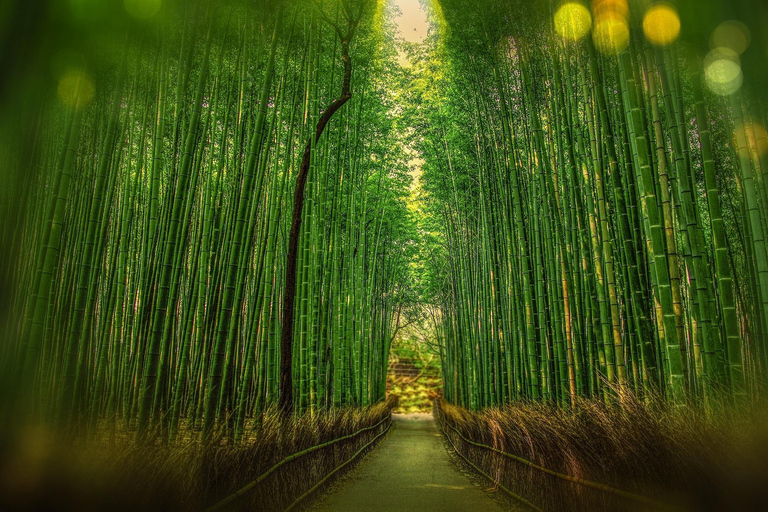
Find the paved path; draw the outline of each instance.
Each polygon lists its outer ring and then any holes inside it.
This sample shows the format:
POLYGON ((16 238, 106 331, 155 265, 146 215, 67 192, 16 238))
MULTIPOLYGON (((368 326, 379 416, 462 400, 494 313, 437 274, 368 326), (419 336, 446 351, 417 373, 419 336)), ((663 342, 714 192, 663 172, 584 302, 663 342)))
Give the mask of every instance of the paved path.
POLYGON ((442 443, 441 436, 431 415, 427 414, 393 415, 394 425, 390 433, 361 464, 345 477, 324 496, 320 498, 311 510, 318 512, 460 512, 501 512, 499 505, 469 480, 452 461, 442 443))

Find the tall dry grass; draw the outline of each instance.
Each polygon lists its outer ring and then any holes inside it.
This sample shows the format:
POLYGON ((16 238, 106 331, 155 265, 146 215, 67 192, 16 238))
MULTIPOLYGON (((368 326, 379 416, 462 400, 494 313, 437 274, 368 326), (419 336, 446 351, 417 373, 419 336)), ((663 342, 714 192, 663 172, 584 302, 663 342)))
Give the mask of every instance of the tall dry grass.
MULTIPOLYGON (((467 438, 516 455, 551 470, 604 484, 661 501, 677 509, 707 511, 768 510, 768 411, 757 406, 747 411, 704 414, 689 408, 671 408, 659 399, 641 400, 629 393, 619 393, 615 405, 583 400, 570 410, 547 404, 525 403, 474 412, 445 403, 436 406, 438 419, 444 419, 467 438)), ((627 499, 558 478, 496 453, 467 443, 447 426, 443 430, 462 454, 501 484, 546 511, 657 510, 662 507, 642 505, 627 499)))
MULTIPOLYGON (((270 411, 249 429, 247 438, 236 444, 223 434, 206 446, 199 442, 199 433, 188 426, 179 441, 169 444, 160 440, 139 446, 134 443, 132 433, 126 429, 106 430, 93 439, 75 439, 39 425, 20 428, 0 446, 0 510, 21 511, 77 510, 83 512, 92 511, 155 510, 172 511, 203 510, 251 482, 275 464, 289 455, 377 424, 389 415, 394 404, 387 402, 364 409, 354 408, 311 414, 285 420, 275 411, 270 411)), ((280 511, 379 434, 387 425, 386 420, 380 427, 286 463, 226 510, 280 511)))

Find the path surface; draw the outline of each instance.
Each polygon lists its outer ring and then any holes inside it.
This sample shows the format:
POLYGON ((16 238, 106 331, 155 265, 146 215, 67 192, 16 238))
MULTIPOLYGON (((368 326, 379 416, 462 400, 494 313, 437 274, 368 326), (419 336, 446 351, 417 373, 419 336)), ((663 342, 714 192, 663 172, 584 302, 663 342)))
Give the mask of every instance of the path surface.
POLYGON ((393 415, 394 426, 389 435, 350 474, 345 477, 314 505, 311 510, 318 512, 454 512, 501 512, 499 505, 469 480, 451 460, 442 442, 440 434, 431 415, 427 414, 393 415))

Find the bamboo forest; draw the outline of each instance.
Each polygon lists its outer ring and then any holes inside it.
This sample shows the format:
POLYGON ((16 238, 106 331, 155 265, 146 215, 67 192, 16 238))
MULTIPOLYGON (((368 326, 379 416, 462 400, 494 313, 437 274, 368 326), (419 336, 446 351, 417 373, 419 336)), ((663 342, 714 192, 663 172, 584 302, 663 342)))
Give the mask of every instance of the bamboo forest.
POLYGON ((225 510, 288 511, 753 511, 768 509, 768 2, 756 0, 2 0, 0 15, 0 509, 12 511, 225 510))

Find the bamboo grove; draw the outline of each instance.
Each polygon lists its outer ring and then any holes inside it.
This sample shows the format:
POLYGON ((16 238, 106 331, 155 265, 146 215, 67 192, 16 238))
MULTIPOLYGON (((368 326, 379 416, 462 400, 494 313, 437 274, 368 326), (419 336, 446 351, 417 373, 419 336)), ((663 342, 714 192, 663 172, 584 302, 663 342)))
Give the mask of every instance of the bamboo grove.
POLYGON ((41 104, 32 165, 43 170, 28 179, 24 227, 19 229, 18 296, 12 316, 20 343, 5 348, 26 388, 24 402, 35 405, 36 416, 92 431, 104 422, 136 428, 140 440, 151 432, 173 439, 183 427, 201 428, 204 440, 218 429, 242 437, 249 423, 278 401, 286 256, 297 171, 309 140, 309 166, 298 242, 292 368, 294 405, 298 413, 348 405, 366 406, 384 398, 388 354, 411 244, 411 222, 405 204, 410 176, 395 150, 400 144, 381 78, 393 59, 390 29, 384 27, 382 3, 343 1, 186 2, 165 8, 164 15, 147 22, 133 21, 115 38, 102 33, 97 54, 81 54, 49 91, 57 100, 41 104), (347 44, 352 66, 349 102, 334 115, 321 138, 311 137, 324 110, 341 93, 344 76, 342 45, 347 44), (353 40, 342 42, 333 27, 347 23, 353 10, 361 20, 353 40))
MULTIPOLYGON (((763 390, 768 361, 768 261, 765 232, 768 227, 767 144, 765 133, 764 83, 756 73, 738 92, 714 95, 703 79, 707 39, 653 43, 643 36, 643 15, 654 3, 601 0, 536 4, 495 0, 479 3, 442 0, 431 11, 436 32, 414 82, 435 84, 422 90, 414 108, 421 119, 416 142, 424 159, 423 193, 430 221, 433 280, 441 284, 435 300, 441 312, 437 335, 441 343, 446 399, 464 407, 481 408, 519 400, 549 401, 567 406, 582 397, 610 400, 624 390, 643 396, 664 396, 671 404, 710 404, 746 400, 763 390), (569 23, 588 22, 585 27, 569 25, 556 31, 559 7, 576 10, 569 23), (622 26, 632 34, 628 41, 622 41, 622 26), (601 15, 613 26, 601 28, 601 15)), ((682 25, 703 10, 719 21, 729 19, 722 5, 680 5, 682 25)))

